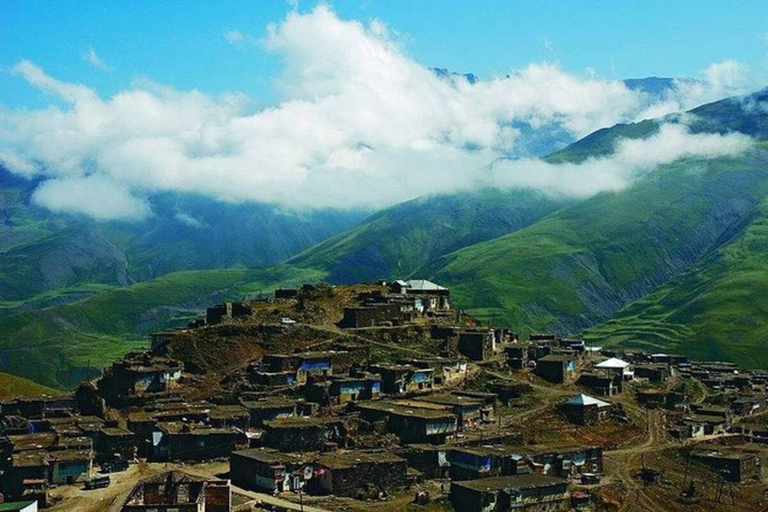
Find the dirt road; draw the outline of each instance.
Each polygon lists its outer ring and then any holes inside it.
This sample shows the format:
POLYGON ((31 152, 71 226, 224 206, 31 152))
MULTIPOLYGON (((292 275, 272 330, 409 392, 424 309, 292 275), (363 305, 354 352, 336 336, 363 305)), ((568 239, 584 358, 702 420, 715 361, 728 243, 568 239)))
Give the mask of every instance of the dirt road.
POLYGON ((643 465, 643 456, 648 453, 666 449, 675 444, 667 438, 664 423, 664 412, 657 410, 646 410, 646 435, 642 443, 623 449, 608 451, 604 453, 607 476, 620 482, 627 489, 628 497, 621 509, 623 511, 667 512, 665 508, 657 505, 654 499, 645 493, 643 480, 638 477, 637 473, 643 465))
MULTIPOLYGON (((87 490, 74 486, 62 486, 52 490, 51 495, 55 503, 49 510, 53 512, 67 512, 71 511, 86 512, 118 512, 123 501, 136 483, 143 479, 171 470, 177 470, 196 476, 212 479, 217 479, 217 475, 229 471, 229 465, 225 462, 214 462, 189 465, 140 462, 129 466, 129 470, 110 474, 111 484, 105 489, 87 490)), ((247 491, 233 486, 232 491, 262 503, 279 506, 289 510, 301 510, 300 505, 284 499, 266 494, 247 491)), ((324 509, 304 504, 303 510, 307 512, 328 512, 324 509)))

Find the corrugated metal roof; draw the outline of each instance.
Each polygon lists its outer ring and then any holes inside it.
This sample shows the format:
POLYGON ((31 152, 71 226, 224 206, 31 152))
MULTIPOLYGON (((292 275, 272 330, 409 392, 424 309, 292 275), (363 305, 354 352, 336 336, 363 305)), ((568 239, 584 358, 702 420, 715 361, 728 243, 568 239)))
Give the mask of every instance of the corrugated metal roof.
POLYGON ((629 366, 629 363, 620 359, 614 357, 600 363, 594 366, 600 368, 625 368, 629 366))
POLYGON ((571 405, 578 405, 583 406, 592 405, 596 405, 600 407, 610 406, 610 404, 606 402, 600 400, 583 394, 579 394, 570 399, 567 403, 571 405))
POLYGON ((445 290, 447 289, 430 281, 426 280, 408 280, 406 283, 410 290, 427 291, 445 290))

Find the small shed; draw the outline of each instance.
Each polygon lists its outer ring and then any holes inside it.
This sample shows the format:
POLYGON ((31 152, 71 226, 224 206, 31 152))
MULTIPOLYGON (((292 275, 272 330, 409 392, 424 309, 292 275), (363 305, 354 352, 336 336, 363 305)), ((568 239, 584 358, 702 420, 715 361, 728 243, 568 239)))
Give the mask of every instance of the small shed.
POLYGON ((610 412, 611 404, 589 396, 584 394, 580 394, 573 397, 566 402, 563 407, 563 412, 568 419, 573 423, 584 425, 589 425, 603 421, 610 417, 610 412))

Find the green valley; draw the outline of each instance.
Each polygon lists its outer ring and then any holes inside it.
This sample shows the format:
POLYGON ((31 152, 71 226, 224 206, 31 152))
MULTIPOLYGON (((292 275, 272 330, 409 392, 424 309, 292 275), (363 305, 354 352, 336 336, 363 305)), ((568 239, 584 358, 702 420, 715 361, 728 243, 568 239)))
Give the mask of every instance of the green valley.
POLYGON ((735 226, 752 214, 752 209, 768 192, 768 174, 764 171, 768 158, 762 150, 754 150, 747 157, 680 161, 663 167, 641 179, 627 190, 601 194, 515 233, 460 250, 439 260, 427 275, 452 287, 459 302, 471 312, 488 320, 499 319, 524 332, 548 330, 572 334, 608 318, 627 303, 644 296, 694 264, 721 244, 735 226))
POLYGON ((95 376, 100 369, 129 350, 147 346, 147 333, 171 326, 181 326, 203 313, 206 307, 223 300, 240 299, 282 285, 293 285, 308 281, 320 281, 325 275, 316 271, 277 266, 267 269, 246 269, 175 272, 154 280, 104 292, 77 302, 12 315, 0 320, 0 368, 4 371, 29 378, 42 384, 55 387, 71 387, 87 376, 95 376))

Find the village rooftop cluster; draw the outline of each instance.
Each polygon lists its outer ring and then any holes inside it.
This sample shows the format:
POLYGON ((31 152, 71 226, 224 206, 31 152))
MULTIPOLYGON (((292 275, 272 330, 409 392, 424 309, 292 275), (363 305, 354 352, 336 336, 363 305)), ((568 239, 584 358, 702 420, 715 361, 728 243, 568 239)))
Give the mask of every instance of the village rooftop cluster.
MULTIPOLYGON (((233 496, 243 489, 296 501, 342 497, 358 500, 393 500, 406 495, 421 503, 437 499, 459 511, 541 511, 594 510, 606 472, 606 454, 627 447, 644 435, 661 446, 687 447, 688 460, 709 472, 723 499, 724 482, 734 485, 761 480, 763 452, 760 447, 768 442, 768 422, 763 421, 768 372, 743 372, 731 363, 690 361, 685 356, 589 347, 581 340, 532 333, 524 340, 509 328, 489 327, 452 306, 450 290, 424 279, 337 287, 320 284, 277 290, 270 297, 209 307, 205 316, 178 330, 152 334, 149 350, 128 354, 70 395, 13 399, 0 403, 0 493, 24 511, 55 505, 51 489, 69 485, 82 490, 111 486, 110 476, 139 463, 200 463, 213 460, 228 461, 229 472, 206 479, 174 470, 137 482, 133 490, 113 500, 111 511, 181 510, 234 511, 233 496), (528 427, 547 413, 571 438, 546 440, 528 427), (613 432, 612 439, 598 439, 601 432, 613 432)), ((641 477, 652 484, 658 475, 644 466, 641 477)), ((687 492, 696 501, 695 487, 687 492)))

